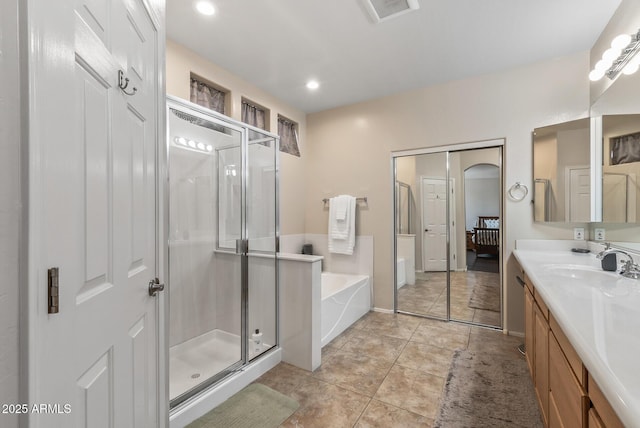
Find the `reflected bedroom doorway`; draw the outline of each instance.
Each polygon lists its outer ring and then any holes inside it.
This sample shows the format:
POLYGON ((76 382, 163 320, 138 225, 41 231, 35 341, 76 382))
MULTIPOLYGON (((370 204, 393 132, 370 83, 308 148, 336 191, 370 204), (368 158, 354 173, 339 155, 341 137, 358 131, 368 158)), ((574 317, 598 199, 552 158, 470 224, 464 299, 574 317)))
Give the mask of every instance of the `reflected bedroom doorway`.
POLYGON ((395 312, 449 321, 455 321, 495 328, 502 327, 502 197, 503 193, 502 172, 502 139, 454 146, 392 153, 392 162, 394 181, 394 206, 395 312))

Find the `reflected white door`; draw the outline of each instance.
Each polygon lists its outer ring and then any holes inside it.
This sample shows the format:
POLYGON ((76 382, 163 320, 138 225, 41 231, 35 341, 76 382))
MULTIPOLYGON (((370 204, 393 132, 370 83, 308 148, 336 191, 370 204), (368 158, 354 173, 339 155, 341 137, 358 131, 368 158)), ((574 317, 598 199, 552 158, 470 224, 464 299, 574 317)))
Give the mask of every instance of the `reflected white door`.
POLYGON ((573 168, 569 169, 569 211, 567 214, 568 221, 573 222, 590 222, 590 202, 591 198, 590 191, 590 168, 586 168, 573 168))
POLYGON ((603 173, 603 221, 608 222, 623 223, 628 221, 627 216, 628 211, 627 190, 628 182, 626 174, 621 174, 603 173))
POLYGON ((423 246, 423 271, 446 271, 446 262, 447 258, 446 245, 446 227, 447 223, 446 216, 447 198, 446 183, 446 179, 426 178, 422 178, 422 202, 423 246))
POLYGON ((158 133, 158 104, 162 99, 158 90, 158 25, 143 0, 88 0, 66 1, 37 1, 29 20, 36 39, 31 82, 34 98, 29 104, 32 148, 30 241, 34 254, 31 270, 36 286, 32 291, 37 306, 30 351, 30 402, 57 405, 59 411, 30 414, 30 427, 148 427, 165 425, 158 415, 159 403, 167 398, 159 394, 158 303, 148 292, 148 283, 157 276, 156 153, 161 137, 158 133), (59 313, 47 314, 47 268, 59 267, 59 313), (117 87, 119 69, 128 77, 127 95, 117 87))

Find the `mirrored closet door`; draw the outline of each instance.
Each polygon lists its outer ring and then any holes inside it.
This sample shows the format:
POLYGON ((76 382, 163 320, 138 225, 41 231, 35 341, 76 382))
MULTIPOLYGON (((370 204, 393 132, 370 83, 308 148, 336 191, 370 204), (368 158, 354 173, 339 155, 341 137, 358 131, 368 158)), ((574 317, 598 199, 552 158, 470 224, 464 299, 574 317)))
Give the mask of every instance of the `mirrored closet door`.
POLYGON ((501 273, 502 237, 501 228, 502 198, 502 146, 421 153, 399 154, 393 158, 395 202, 394 228, 395 232, 395 283, 396 311, 432 318, 457 321, 495 327, 501 327, 502 277, 501 273))

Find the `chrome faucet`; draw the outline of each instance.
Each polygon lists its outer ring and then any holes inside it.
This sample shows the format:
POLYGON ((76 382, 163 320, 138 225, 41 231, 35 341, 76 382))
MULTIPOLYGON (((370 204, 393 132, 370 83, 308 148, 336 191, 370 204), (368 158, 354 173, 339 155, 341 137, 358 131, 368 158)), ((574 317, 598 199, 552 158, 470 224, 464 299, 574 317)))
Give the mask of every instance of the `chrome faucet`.
POLYGON ((598 253, 596 257, 600 260, 604 258, 605 253, 611 248, 611 243, 607 242, 604 243, 605 247, 602 251, 598 253))
POLYGON ((597 255, 597 259, 603 259, 606 255, 611 254, 620 254, 626 256, 627 260, 625 262, 621 262, 622 266, 620 273, 623 277, 635 279, 640 279, 640 266, 634 262, 633 257, 628 253, 622 250, 614 248, 610 248, 610 244, 606 244, 607 246, 604 250, 597 255))

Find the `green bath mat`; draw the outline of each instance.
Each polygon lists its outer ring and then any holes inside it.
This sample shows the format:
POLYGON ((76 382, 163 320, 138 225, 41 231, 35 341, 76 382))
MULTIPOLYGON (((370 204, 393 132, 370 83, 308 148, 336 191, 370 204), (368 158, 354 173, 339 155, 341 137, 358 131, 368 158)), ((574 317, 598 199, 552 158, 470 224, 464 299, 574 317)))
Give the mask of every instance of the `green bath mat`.
POLYGON ((248 386, 205 415, 188 425, 188 428, 265 428, 277 427, 289 417, 300 406, 296 401, 262 384, 255 383, 248 386))

